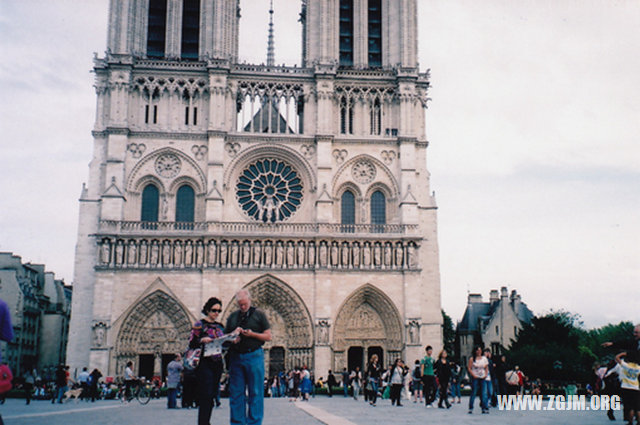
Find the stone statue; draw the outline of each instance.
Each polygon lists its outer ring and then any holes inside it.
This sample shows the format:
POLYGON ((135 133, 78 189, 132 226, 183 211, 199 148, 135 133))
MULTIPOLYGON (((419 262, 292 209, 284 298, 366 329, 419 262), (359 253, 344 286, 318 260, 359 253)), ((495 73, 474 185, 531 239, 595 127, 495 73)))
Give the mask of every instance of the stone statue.
POLYGON ((278 267, 282 267, 284 262, 284 248, 281 241, 277 241, 276 243, 275 254, 275 260, 276 264, 278 267))
POLYGON ((374 262, 374 266, 378 267, 381 266, 381 248, 379 243, 375 243, 373 250, 374 250, 373 257, 374 262))
POLYGON ((217 262, 217 248, 216 243, 213 239, 208 243, 207 264, 212 267, 215 267, 217 262))
POLYGON ((162 200, 162 216, 163 220, 167 220, 168 218, 168 209, 169 205, 165 195, 162 200))
POLYGON ((266 241, 264 249, 264 263, 263 263, 265 267, 269 268, 272 266, 273 260, 273 250, 271 241, 266 241))
POLYGON ((104 239, 102 242, 101 249, 101 263, 107 266, 110 262, 110 252, 111 254, 110 244, 108 239, 104 239))
POLYGON ((327 246, 325 241, 322 241, 320 245, 319 252, 319 257, 318 261, 320 266, 322 267, 326 267, 327 265, 327 246))
POLYGON ((97 347, 101 347, 104 345, 105 341, 105 334, 106 332, 103 326, 99 325, 96 325, 94 329, 94 345, 97 347))
POLYGON ((182 261, 183 249, 181 241, 177 241, 175 242, 174 251, 174 262, 175 266, 183 267, 182 261))
POLYGON ((139 264, 144 266, 147 262, 147 256, 148 250, 147 241, 143 239, 140 243, 139 252, 139 264))
POLYGON ((238 266, 239 262, 239 250, 238 243, 237 241, 233 241, 231 245, 230 254, 230 262, 233 267, 234 267, 238 266))
POLYGON ((357 242, 353 244, 352 249, 352 263, 354 268, 359 268, 360 266, 360 247, 358 243, 357 242))
POLYGON ((317 343, 320 344, 328 344, 329 342, 329 322, 326 320, 319 320, 317 326, 317 343))
POLYGON ((395 250, 395 261, 396 267, 401 268, 403 267, 404 253, 404 249, 402 244, 397 242, 395 250))
POLYGON ((367 268, 371 266, 371 256, 370 243, 366 242, 363 248, 363 266, 367 268))
POLYGON ((228 245, 227 241, 222 241, 220 247, 220 267, 224 268, 227 264, 228 246, 228 245))
POLYGON ((339 259, 338 254, 339 256, 337 242, 333 241, 331 245, 330 254, 330 264, 331 266, 336 267, 339 263, 339 259))
POLYGON ((342 264, 342 268, 346 268, 350 266, 350 258, 349 245, 347 242, 343 242, 341 250, 342 264))
POLYGON ((170 265, 171 261, 171 247, 169 241, 165 240, 163 243, 162 252, 162 264, 165 266, 170 265))
POLYGON ((254 241, 253 250, 253 265, 254 267, 258 267, 260 266, 261 254, 261 243, 258 241, 254 241))
POLYGON ((119 266, 123 263, 124 248, 123 241, 119 240, 116 245, 115 264, 119 266))
POLYGON ((196 266, 199 267, 203 265, 204 263, 204 249, 203 245, 201 241, 197 241, 196 246, 196 266))
POLYGON ((136 265, 137 263, 137 246, 135 241, 134 240, 130 240, 128 245, 127 252, 127 264, 130 265, 136 265))
POLYGON ((304 243, 303 241, 299 241, 297 247, 297 263, 300 268, 303 268, 305 265, 305 248, 304 243))
POLYGON ((295 267, 295 257, 294 246, 292 241, 288 241, 287 244, 287 250, 286 248, 287 256, 287 265, 290 269, 295 267))
POLYGON ((157 266, 159 262, 159 248, 158 243, 155 239, 151 244, 151 248, 150 263, 153 266, 157 266))
POLYGON ((408 327, 408 338, 410 343, 413 344, 418 344, 419 342, 419 325, 417 321, 413 320, 409 322, 408 327))
POLYGON ((315 267, 315 260, 316 262, 315 255, 315 244, 313 241, 309 243, 308 248, 308 265, 311 267, 315 267))
POLYGON ((193 246, 191 240, 189 240, 185 243, 184 254, 184 263, 186 267, 190 267, 192 265, 193 259, 193 246))
POLYGON ((251 247, 249 241, 245 241, 243 242, 242 253, 242 262, 243 266, 247 267, 250 265, 251 257, 251 247))
POLYGON ((407 247, 407 264, 408 268, 415 268, 417 265, 415 248, 415 244, 411 243, 409 243, 407 247))
POLYGON ((384 265, 387 269, 392 267, 392 247, 390 243, 386 243, 384 247, 384 265))

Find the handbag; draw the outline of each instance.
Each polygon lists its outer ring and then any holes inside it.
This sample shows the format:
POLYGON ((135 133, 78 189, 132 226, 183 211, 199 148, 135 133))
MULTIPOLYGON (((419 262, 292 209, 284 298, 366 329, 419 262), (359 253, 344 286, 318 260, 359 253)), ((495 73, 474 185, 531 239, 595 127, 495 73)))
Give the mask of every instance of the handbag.
POLYGON ((0 394, 3 394, 11 390, 12 386, 12 382, 13 376, 10 367, 6 364, 0 364, 0 394))
POLYGON ((200 361, 202 350, 201 348, 197 348, 193 349, 187 349, 183 357, 183 367, 188 371, 194 371, 198 366, 200 361))

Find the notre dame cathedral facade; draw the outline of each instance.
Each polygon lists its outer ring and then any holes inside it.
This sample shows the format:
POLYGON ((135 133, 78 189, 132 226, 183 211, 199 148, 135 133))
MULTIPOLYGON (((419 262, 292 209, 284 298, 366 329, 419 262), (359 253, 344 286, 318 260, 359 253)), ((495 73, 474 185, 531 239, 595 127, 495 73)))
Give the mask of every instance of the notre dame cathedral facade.
POLYGON ((97 367, 106 375, 120 375, 127 360, 133 360, 137 373, 148 377, 161 374, 172 354, 185 349, 191 324, 200 317, 201 305, 212 295, 224 300, 222 321, 235 309, 234 293, 244 287, 252 293, 253 303, 268 314, 274 338, 264 347, 268 373, 306 363, 321 377, 329 369, 355 368, 376 352, 385 363, 400 355, 410 362, 422 355, 425 344, 441 347, 440 287, 436 207, 429 181, 425 116, 429 76, 417 68, 417 0, 299 0, 302 29, 302 66, 274 66, 272 36, 265 65, 238 63, 238 31, 242 21, 239 0, 110 0, 107 49, 104 57, 94 59, 97 108, 88 183, 81 193, 68 361, 72 368, 97 367))

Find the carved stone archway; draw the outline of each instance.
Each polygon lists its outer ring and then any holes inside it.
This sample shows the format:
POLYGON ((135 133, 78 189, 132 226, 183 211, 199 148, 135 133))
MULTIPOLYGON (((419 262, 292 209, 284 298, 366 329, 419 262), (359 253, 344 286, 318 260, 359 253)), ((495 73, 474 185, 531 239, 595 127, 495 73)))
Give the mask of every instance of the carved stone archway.
POLYGON ((351 347, 362 347, 366 355, 368 347, 381 347, 385 355, 385 361, 401 354, 403 347, 403 327, 398 310, 392 301, 381 291, 370 284, 366 284, 352 293, 345 301, 340 309, 335 322, 333 344, 334 357, 333 368, 338 371, 347 366, 347 350, 351 347))
MULTIPOLYGON (((115 348, 116 368, 115 373, 121 376, 127 361, 131 360, 135 362, 139 355, 154 355, 156 364, 161 360, 161 354, 169 354, 183 351, 186 347, 191 327, 191 323, 188 313, 180 303, 167 293, 158 289, 141 300, 129 310, 119 330, 115 348)), ((154 368, 154 374, 158 372, 158 363, 154 368)))
MULTIPOLYGON (((243 289, 249 290, 252 300, 252 305, 264 311, 270 323, 272 331, 272 340, 264 345, 266 353, 266 363, 269 364, 268 352, 271 347, 283 347, 285 352, 284 367, 289 370, 297 366, 307 365, 312 367, 314 363, 313 352, 313 330, 311 316, 303 300, 291 287, 281 280, 271 275, 265 275, 247 284, 243 289)), ((237 309, 235 295, 225 309, 223 323, 230 314, 237 309)))

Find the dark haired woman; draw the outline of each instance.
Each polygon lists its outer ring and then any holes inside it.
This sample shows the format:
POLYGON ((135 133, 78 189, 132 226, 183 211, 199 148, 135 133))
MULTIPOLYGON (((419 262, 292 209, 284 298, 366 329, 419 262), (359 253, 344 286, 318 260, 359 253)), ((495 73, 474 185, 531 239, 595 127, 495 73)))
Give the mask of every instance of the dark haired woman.
POLYGON ((204 345, 224 335, 224 326, 216 320, 221 312, 222 302, 217 298, 213 297, 208 299, 202 309, 203 319, 194 323, 191 332, 189 344, 189 348, 203 348, 202 355, 196 371, 196 378, 198 385, 198 397, 199 402, 198 421, 198 425, 209 425, 212 411, 213 403, 219 389, 219 383, 223 368, 222 355, 218 354, 212 356, 204 357, 204 345))
POLYGON ((443 349, 440 353, 437 361, 435 366, 436 374, 438 378, 440 398, 438 404, 438 408, 443 408, 443 401, 447 409, 451 407, 448 398, 448 391, 449 383, 451 376, 451 365, 447 358, 448 356, 447 351, 443 349))
POLYGON ((488 364, 487 358, 483 356, 482 348, 480 346, 476 346, 470 358, 469 358, 467 367, 471 381, 471 393, 469 401, 469 413, 473 413, 473 405, 477 391, 480 390, 481 394, 481 405, 482 413, 489 413, 487 402, 487 388, 488 364))
POLYGON ((369 393, 369 402, 371 406, 376 406, 377 395, 381 373, 381 368, 378 362, 378 356, 375 354, 373 354, 367 367, 367 371, 368 381, 367 385, 369 393))

